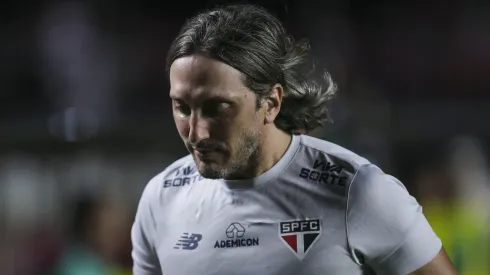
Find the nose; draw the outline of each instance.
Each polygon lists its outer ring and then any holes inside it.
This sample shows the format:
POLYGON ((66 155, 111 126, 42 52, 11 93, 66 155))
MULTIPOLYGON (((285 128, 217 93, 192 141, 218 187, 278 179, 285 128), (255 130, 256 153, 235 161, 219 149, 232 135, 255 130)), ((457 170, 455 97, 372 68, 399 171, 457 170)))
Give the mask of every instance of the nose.
POLYGON ((195 144, 201 140, 209 138, 209 123, 203 116, 198 113, 200 112, 192 112, 192 113, 189 120, 189 131, 188 138, 189 142, 195 144))

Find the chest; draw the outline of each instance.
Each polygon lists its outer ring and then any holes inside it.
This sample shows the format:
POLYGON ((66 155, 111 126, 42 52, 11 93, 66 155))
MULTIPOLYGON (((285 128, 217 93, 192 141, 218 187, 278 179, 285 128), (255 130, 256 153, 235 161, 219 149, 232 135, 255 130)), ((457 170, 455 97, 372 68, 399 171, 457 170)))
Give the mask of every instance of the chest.
POLYGON ((164 274, 180 275, 207 274, 268 274, 273 275, 278 274, 361 274, 359 268, 349 256, 342 213, 319 211, 308 211, 295 204, 294 200, 277 203, 273 197, 254 194, 247 194, 242 196, 231 196, 211 201, 202 200, 190 200, 185 206, 185 211, 175 211, 173 207, 167 208, 165 218, 158 222, 157 231, 158 240, 156 246, 157 252, 164 274))

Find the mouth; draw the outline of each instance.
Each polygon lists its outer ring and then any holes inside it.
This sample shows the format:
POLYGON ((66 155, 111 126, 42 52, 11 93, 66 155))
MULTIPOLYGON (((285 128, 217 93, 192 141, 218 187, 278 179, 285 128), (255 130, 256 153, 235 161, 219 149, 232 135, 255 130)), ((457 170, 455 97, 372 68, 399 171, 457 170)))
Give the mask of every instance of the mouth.
POLYGON ((195 149, 194 152, 197 158, 198 158, 202 160, 208 159, 214 154, 220 152, 217 150, 211 150, 205 149, 207 150, 201 149, 195 149))

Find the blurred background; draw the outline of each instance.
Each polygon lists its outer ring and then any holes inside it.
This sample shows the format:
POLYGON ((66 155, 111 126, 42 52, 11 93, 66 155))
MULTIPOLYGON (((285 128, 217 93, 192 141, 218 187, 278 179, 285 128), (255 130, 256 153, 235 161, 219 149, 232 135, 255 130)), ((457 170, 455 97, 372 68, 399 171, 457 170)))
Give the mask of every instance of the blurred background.
MULTIPOLYGON (((106 275, 131 274, 130 242, 129 233, 138 200, 147 181, 186 152, 174 126, 168 96, 168 83, 164 68, 167 49, 184 21, 201 9, 228 2, 224 1, 166 1, 130 0, 66 1, 27 0, 23 1, 2 1, 0 9, 0 274, 106 275)), ((332 107, 333 124, 311 134, 337 143, 367 157, 386 171, 400 178, 422 205, 426 214, 462 275, 490 275, 490 181, 488 169, 490 123, 490 6, 481 1, 406 1, 338 0, 322 1, 300 0, 280 1, 247 1, 262 5, 278 16, 294 36, 309 38, 318 67, 329 70, 341 89, 332 107)))

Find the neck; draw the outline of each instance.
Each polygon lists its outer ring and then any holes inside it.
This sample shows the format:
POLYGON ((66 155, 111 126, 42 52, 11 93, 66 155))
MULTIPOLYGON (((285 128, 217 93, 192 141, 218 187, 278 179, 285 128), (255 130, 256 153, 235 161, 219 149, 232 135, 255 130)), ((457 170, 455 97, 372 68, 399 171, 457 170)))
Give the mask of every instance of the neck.
POLYGON ((256 156, 253 158, 256 163, 257 164, 250 166, 253 167, 251 172, 250 170, 249 176, 256 177, 262 174, 273 167, 283 156, 286 152, 291 142, 292 138, 291 134, 285 132, 275 127, 271 127, 271 129, 267 129, 261 140, 256 156))

